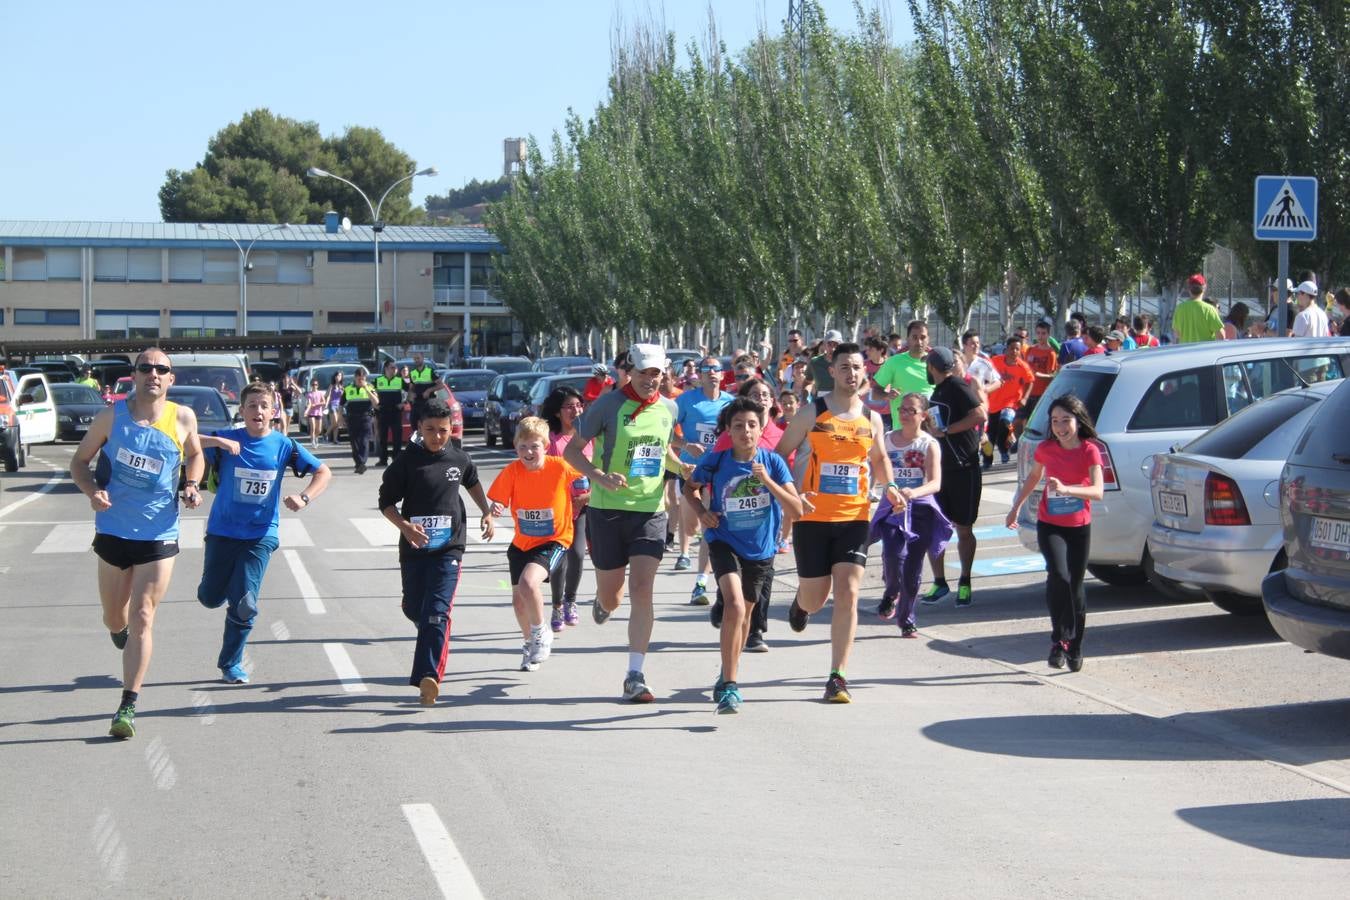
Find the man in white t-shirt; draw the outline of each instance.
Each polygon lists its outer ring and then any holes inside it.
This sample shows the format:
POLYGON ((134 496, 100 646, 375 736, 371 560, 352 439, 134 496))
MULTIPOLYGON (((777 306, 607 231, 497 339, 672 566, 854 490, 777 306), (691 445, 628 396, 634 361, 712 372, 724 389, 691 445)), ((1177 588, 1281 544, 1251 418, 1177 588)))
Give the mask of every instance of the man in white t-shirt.
POLYGON ((1318 286, 1313 281, 1305 281, 1298 286, 1295 297, 1299 311, 1294 320, 1293 329, 1293 337, 1330 337, 1330 332, 1328 318, 1325 311, 1317 301, 1318 286))

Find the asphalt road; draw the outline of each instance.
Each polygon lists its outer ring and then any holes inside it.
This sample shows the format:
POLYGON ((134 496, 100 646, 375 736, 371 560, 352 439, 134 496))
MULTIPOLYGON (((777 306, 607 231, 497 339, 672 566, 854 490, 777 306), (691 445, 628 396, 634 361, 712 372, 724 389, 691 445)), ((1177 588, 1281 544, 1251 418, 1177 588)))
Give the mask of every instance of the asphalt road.
MULTIPOLYGON (((36 447, 28 470, 0 477, 0 832, 0 897, 471 897, 1122 896, 1343 896, 1350 871, 1350 665, 1284 645, 1262 619, 1232 617, 1207 604, 1174 605, 1147 592, 1091 583, 1084 671, 1051 671, 1039 568, 1001 524, 1013 484, 1011 467, 997 467, 988 479, 973 607, 919 607, 921 641, 906 641, 872 613, 879 595, 875 552, 849 677, 855 703, 843 707, 819 702, 830 654, 824 613, 799 636, 785 626, 795 576, 782 556, 767 653, 742 659, 743 714, 716 717, 709 691, 719 664, 705 609, 687 606, 693 576, 664 567, 657 583, 658 620, 646 670, 658 701, 646 707, 621 704, 626 609, 602 628, 584 620, 557 638, 553 657, 536 673, 521 673, 504 556, 509 531, 466 554, 442 702, 428 711, 407 684, 413 632, 401 613, 394 535, 374 510, 379 469, 357 477, 338 448, 325 448, 336 483, 311 509, 283 516, 282 549, 273 557, 248 655, 252 684, 222 685, 215 667, 223 615, 195 602, 205 509, 189 514, 172 587, 157 618, 155 653, 130 742, 105 737, 119 693, 120 660, 99 621, 89 505, 64 476, 71 445, 36 447)), ((506 454, 479 448, 473 451, 489 480, 506 454)))

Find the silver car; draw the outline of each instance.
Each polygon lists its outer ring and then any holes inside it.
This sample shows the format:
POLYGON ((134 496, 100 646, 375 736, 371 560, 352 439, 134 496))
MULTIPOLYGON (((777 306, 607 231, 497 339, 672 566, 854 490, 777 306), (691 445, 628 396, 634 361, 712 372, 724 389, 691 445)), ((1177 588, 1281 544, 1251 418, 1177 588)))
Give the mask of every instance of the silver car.
POLYGON ((1286 567, 1279 507, 1279 479, 1288 454, 1317 407, 1340 383, 1324 382, 1283 391, 1237 413, 1179 450, 1154 456, 1152 486, 1154 521, 1147 541, 1156 573, 1164 577, 1198 587, 1211 601, 1228 612, 1251 615, 1262 613, 1261 584, 1266 574, 1286 567))
MULTIPOLYGON (((1151 481, 1153 456, 1195 438, 1244 407, 1300 383, 1340 380, 1350 368, 1350 338, 1274 338, 1198 343, 1088 357, 1063 367, 1034 409, 1018 447, 1018 480, 1026 479, 1036 445, 1048 435, 1048 407, 1061 394, 1074 393, 1084 402, 1096 425, 1104 462, 1105 497, 1093 505, 1093 522, 1088 571, 1110 584, 1140 584, 1148 581, 1165 594, 1198 600, 1200 595, 1156 571, 1148 543, 1153 517, 1151 481)), ((1040 493, 1037 489, 1021 510, 1019 538, 1028 549, 1037 550, 1035 523, 1040 493)))

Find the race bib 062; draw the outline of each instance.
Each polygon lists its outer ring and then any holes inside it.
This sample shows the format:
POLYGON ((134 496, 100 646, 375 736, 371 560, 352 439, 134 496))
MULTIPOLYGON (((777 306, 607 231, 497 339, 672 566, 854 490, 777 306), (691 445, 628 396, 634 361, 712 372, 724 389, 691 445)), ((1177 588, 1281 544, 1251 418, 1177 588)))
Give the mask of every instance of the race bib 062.
POLYGON ((521 534, 533 537, 549 537, 554 535, 554 512, 552 508, 543 509, 521 509, 516 511, 517 527, 521 534))

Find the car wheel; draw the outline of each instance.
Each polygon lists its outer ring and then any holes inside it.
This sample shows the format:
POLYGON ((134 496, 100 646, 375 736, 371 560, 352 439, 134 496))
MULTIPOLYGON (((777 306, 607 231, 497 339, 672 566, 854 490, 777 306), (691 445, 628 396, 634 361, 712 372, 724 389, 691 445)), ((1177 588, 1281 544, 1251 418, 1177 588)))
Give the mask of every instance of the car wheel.
POLYGON ((1099 564, 1088 564, 1087 569, 1097 579, 1107 584, 1115 586, 1138 586, 1148 583, 1148 577, 1142 566, 1114 565, 1099 564))
POLYGON ((1235 615, 1246 616, 1264 615, 1264 607, 1261 597, 1253 597, 1222 590, 1206 589, 1204 594, 1214 605, 1227 612, 1235 615))
POLYGON ((1153 588, 1169 600, 1180 603, 1203 602, 1208 599, 1201 589, 1188 587, 1182 583, 1158 574, 1151 555, 1146 545, 1142 566, 1147 575, 1147 581, 1153 588))
POLYGON ((22 445, 16 440, 14 446, 0 445, 0 459, 6 472, 16 472, 20 466, 20 455, 22 451, 22 445))

